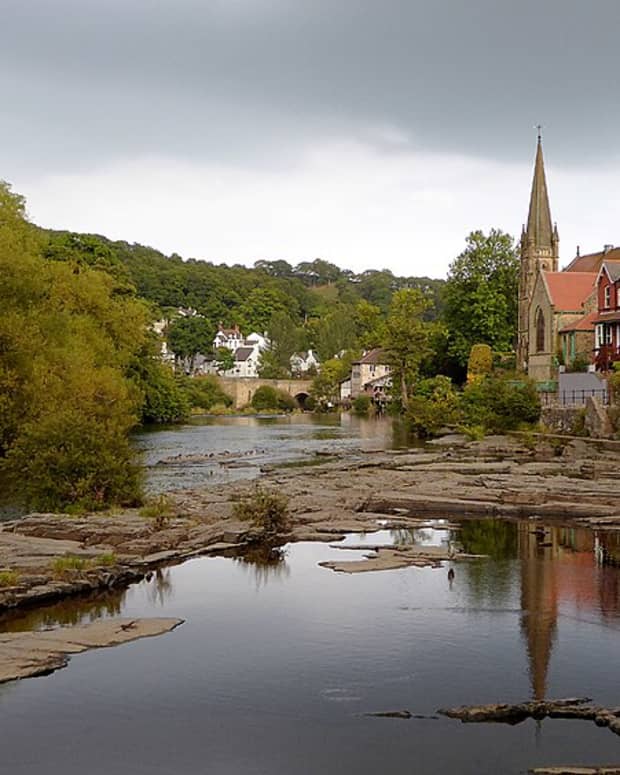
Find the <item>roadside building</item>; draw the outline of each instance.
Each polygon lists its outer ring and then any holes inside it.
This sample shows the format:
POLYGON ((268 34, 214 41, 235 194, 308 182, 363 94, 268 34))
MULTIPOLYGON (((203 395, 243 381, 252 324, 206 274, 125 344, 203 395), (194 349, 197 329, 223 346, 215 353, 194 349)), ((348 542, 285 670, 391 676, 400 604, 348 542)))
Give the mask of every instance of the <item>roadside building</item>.
POLYGON ((351 397, 354 398, 366 391, 364 386, 374 380, 380 377, 385 377, 391 373, 391 367, 388 362, 387 356, 384 349, 380 348, 376 348, 364 354, 362 358, 352 364, 351 381, 351 397))

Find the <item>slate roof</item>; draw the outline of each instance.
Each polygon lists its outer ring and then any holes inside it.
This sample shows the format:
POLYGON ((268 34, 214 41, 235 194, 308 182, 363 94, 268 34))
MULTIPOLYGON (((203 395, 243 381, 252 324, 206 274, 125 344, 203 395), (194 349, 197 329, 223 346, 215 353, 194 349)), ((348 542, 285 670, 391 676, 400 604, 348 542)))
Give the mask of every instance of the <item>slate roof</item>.
POLYGON ((359 360, 354 363, 361 364, 378 364, 387 365, 388 361, 387 356, 383 348, 375 348, 367 353, 359 360))
POLYGON ((583 304, 592 293, 597 277, 596 272, 545 272, 543 276, 548 290, 550 299, 557 311, 580 311, 583 304))
POLYGON ((617 282, 620 278, 620 257, 618 261, 610 260, 605 260, 602 265, 601 269, 604 269, 607 273, 612 282, 617 282))
POLYGON ((248 360, 250 356, 254 353, 254 347, 238 347, 234 354, 235 360, 237 362, 243 362, 248 360))

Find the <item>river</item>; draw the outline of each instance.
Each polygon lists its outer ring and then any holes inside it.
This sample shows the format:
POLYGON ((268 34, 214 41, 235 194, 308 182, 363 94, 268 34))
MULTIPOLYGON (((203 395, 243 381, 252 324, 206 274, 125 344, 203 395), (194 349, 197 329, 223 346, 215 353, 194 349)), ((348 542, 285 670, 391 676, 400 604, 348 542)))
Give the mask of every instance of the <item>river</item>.
MULTIPOLYGON (((467 552, 489 554, 487 558, 457 565, 452 583, 445 569, 414 568, 344 576, 318 566, 319 561, 360 557, 360 553, 311 542, 287 546, 279 560, 266 563, 259 558, 199 558, 161 572, 128 590, 27 612, 2 622, 5 629, 53 626, 107 616, 180 616, 187 621, 171 634, 75 656, 67 669, 48 676, 0 686, 2 771, 16 775, 39 772, 62 775, 196 775, 281 775, 326 773, 516 775, 534 766, 619 763, 620 738, 588 722, 563 720, 527 721, 517 726, 464 724, 444 718, 402 720, 367 717, 368 712, 405 709, 431 717, 439 707, 494 701, 514 702, 533 697, 590 696, 603 705, 619 705, 620 688, 615 669, 620 631, 620 576, 615 563, 620 557, 618 541, 582 528, 549 527, 542 536, 524 522, 467 520, 451 531, 438 519, 430 529, 393 533, 385 531, 345 539, 348 546, 397 540, 421 543, 460 542, 467 552)), ((265 464, 279 455, 310 459, 315 453, 399 443, 384 425, 345 425, 337 420, 300 424, 281 421, 245 425, 255 448, 265 449, 265 464)), ((142 440, 152 465, 150 483, 153 490, 167 487, 171 478, 190 486, 197 472, 169 474, 156 460, 203 448, 195 435, 212 433, 223 453, 240 444, 239 422, 218 423, 153 434, 142 440)), ((218 476, 246 475, 249 471, 218 466, 218 476)))

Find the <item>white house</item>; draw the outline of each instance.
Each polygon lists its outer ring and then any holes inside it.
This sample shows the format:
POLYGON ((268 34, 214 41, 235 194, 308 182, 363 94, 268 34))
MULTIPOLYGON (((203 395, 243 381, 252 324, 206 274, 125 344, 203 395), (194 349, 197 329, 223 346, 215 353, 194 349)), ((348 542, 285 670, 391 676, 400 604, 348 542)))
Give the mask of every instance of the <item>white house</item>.
POLYGON ((221 322, 212 344, 215 351, 219 348, 225 348, 234 352, 237 348, 241 346, 244 338, 237 325, 231 328, 224 328, 221 322))
POLYGON ((317 355, 311 350, 305 351, 297 352, 292 355, 290 359, 291 369, 293 373, 303 374, 308 372, 312 367, 318 371, 320 364, 320 362, 317 355))

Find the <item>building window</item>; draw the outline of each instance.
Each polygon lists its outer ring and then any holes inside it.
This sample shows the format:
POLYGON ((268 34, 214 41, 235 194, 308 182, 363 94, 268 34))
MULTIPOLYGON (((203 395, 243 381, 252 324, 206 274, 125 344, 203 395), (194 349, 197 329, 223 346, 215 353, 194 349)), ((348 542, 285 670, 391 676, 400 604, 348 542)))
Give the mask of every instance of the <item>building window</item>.
POLYGON ((545 322, 544 315, 541 309, 539 307, 536 314, 536 352, 544 352, 545 348, 545 322))
POLYGON ((608 309, 611 305, 611 287, 612 286, 608 285, 604 288, 604 307, 608 309))

